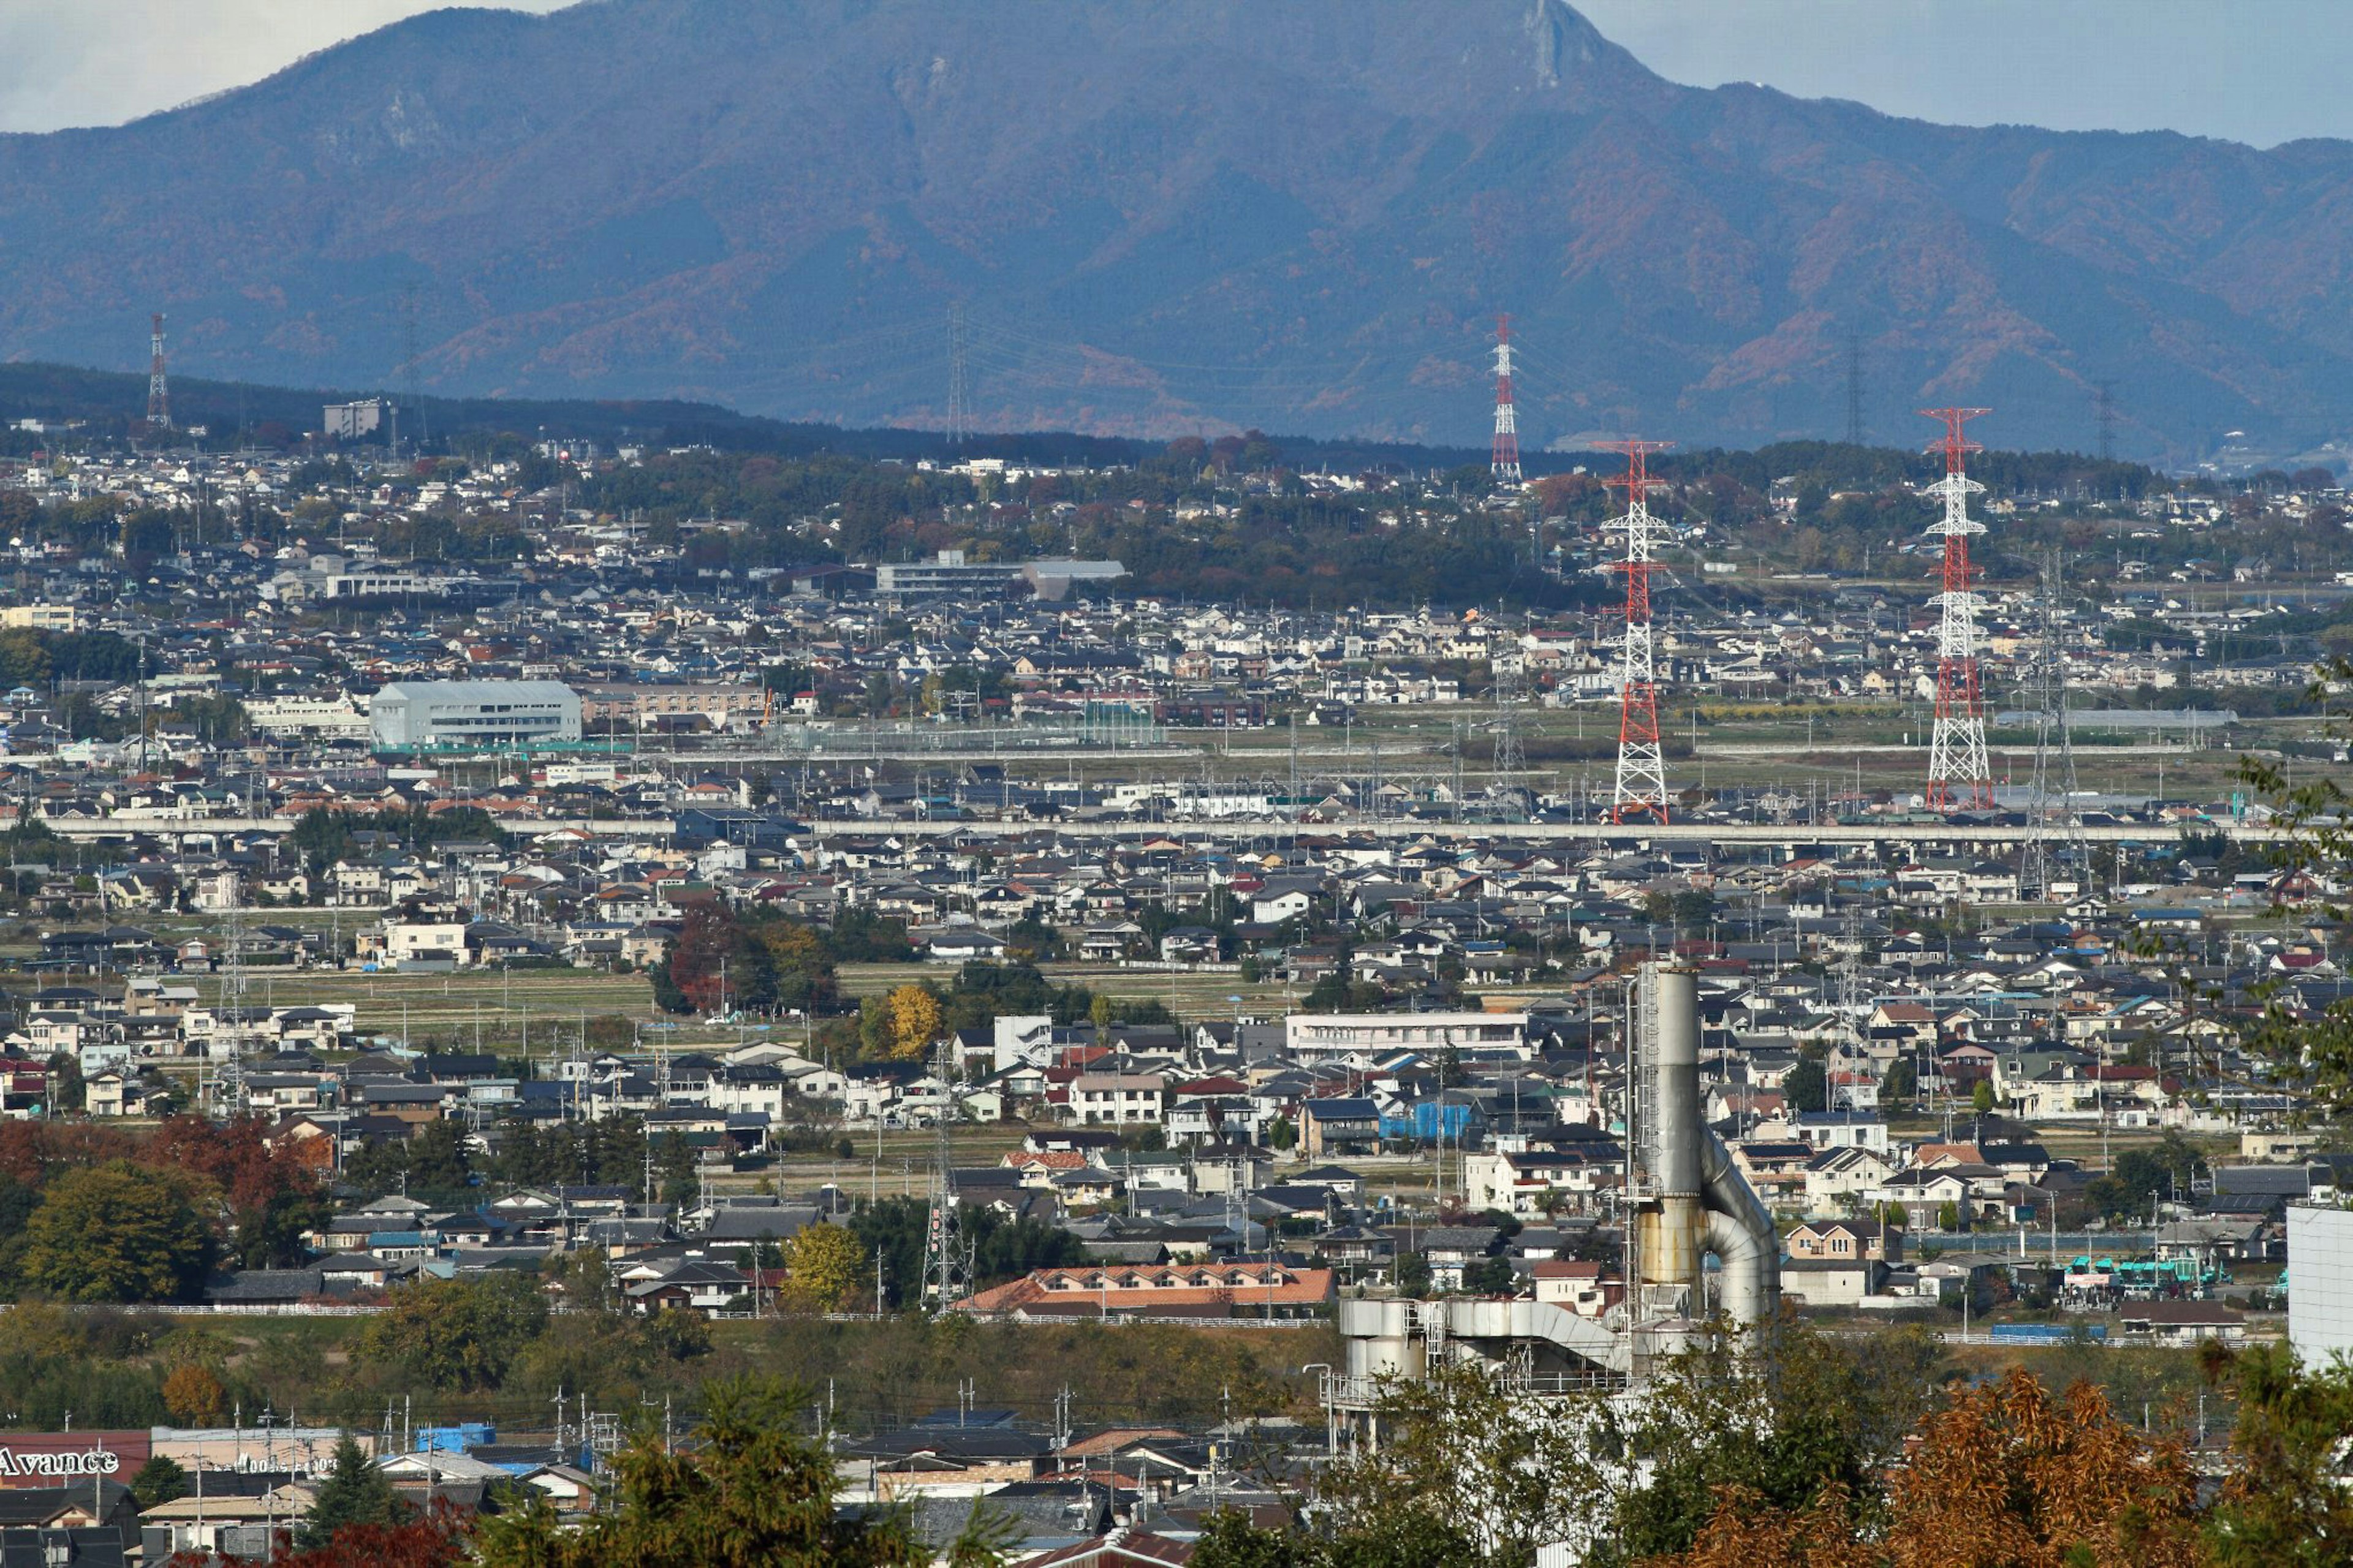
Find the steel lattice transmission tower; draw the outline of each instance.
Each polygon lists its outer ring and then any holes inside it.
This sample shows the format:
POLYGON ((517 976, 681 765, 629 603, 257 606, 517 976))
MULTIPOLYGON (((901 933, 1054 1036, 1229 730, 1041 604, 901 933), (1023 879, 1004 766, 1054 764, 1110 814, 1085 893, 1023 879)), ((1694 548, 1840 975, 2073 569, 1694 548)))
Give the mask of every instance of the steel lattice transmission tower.
POLYGON ((1935 601, 1939 607, 1937 680, 1926 801, 1932 810, 1987 809, 1994 804, 1981 694, 1976 607, 1968 538, 1986 530, 1968 516, 1967 497, 1984 489, 1966 476, 1966 454, 1981 448, 1964 436, 1964 422, 1989 411, 1979 408, 1922 410, 1923 416, 1943 421, 1947 434, 1928 449, 1944 453, 1946 475, 1924 493, 1942 500, 1944 515, 1928 531, 1943 540, 1941 590, 1935 601))
POLYGON ((173 428, 168 395, 164 340, 164 313, 156 312, 152 315, 151 367, 146 416, 148 424, 155 429, 167 430, 173 428))
POLYGON ((1525 696, 1521 649, 1514 647, 1499 655, 1491 655, 1493 713, 1493 748, 1490 792, 1497 799, 1516 795, 1521 786, 1519 777, 1525 768, 1525 755, 1519 730, 1519 707, 1525 696))
POLYGON ((2048 900, 2053 880, 2053 836, 2063 835, 2071 860, 2081 870, 2088 870, 2090 862, 2073 798, 2078 788, 2072 741, 2060 621, 2064 599, 2062 553, 2053 546, 2043 561, 2037 605, 2037 638, 2027 696, 2036 730, 2034 759, 2027 805, 2028 838, 2021 866, 2021 896, 2031 902, 2048 900))
POLYGON ((1497 321, 1495 355, 1496 384, 1491 470, 1493 479, 1517 485, 1523 481, 1516 426, 1509 315, 1501 315, 1497 321))
POLYGON ((1620 673, 1620 731, 1611 815, 1618 823, 1646 816, 1662 825, 1670 820, 1657 711, 1656 677, 1650 584, 1657 531, 1646 500, 1655 483, 1647 474, 1647 456, 1672 446, 1670 442, 1629 438, 1599 444, 1602 449, 1623 453, 1629 464, 1624 477, 1606 482, 1627 490, 1627 511, 1606 527, 1625 533, 1625 555, 1613 569, 1623 572, 1626 585, 1625 628, 1620 673))
POLYGON ((943 1087, 944 1101, 937 1120, 932 1189, 925 1233, 921 1292, 923 1304, 934 1311, 945 1311, 971 1294, 976 1239, 963 1225, 955 1184, 948 1130, 955 1064, 953 1040, 942 1043, 934 1058, 934 1073, 943 1087))
POLYGON ((955 446, 965 444, 970 434, 967 342, 968 331, 964 303, 960 300, 950 303, 949 320, 950 375, 946 419, 948 441, 955 446))

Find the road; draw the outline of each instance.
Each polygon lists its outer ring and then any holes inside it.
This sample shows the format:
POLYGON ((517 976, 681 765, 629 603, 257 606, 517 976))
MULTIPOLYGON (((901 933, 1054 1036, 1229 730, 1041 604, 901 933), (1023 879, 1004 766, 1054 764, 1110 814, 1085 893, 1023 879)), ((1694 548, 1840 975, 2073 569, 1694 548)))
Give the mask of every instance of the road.
MULTIPOLYGON (((1051 834, 1080 840, 1165 837, 1185 842, 1251 842, 1299 837, 1356 836, 1396 840, 1454 835, 1522 843, 1601 841, 1630 846, 1661 843, 1788 844, 2016 845, 2025 831, 2018 826, 1941 822, 1806 825, 1695 821, 1667 824, 1436 822, 1416 819, 1323 823, 1231 819, 1152 823, 1120 821, 1062 822, 825 818, 808 825, 815 838, 914 837, 1018 838, 1051 834)), ((82 841, 152 837, 172 839, 291 830, 293 820, 283 816, 193 818, 127 813, 101 818, 56 820, 47 826, 63 838, 82 841)), ((508 820, 506 830, 527 837, 574 829, 602 837, 661 838, 674 831, 669 818, 508 820)), ((2151 824, 2094 824, 2079 830, 2087 842, 2108 844, 2162 843, 2176 839, 2181 828, 2151 824)), ((2282 837, 2276 828, 2245 824, 2197 825, 2241 842, 2269 842, 2282 837)))

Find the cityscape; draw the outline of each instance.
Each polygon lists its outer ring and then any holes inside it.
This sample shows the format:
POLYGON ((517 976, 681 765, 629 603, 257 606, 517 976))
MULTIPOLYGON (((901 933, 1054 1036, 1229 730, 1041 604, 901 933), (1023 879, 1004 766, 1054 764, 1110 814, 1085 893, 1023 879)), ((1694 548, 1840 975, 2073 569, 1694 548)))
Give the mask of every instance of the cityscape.
MULTIPOLYGON (((1198 216, 1101 239, 1171 291, 1160 337, 1039 238, 972 240, 968 278, 937 230, 884 203, 849 268, 883 326, 849 337, 774 299, 783 346, 730 324, 682 197, 498 284, 459 268, 470 195, 414 215, 427 283, 402 285, 371 362, 327 354, 375 261, 314 300, 301 270, 345 242, 257 231, 242 305, 159 273, 103 354, 77 348, 85 302, 0 310, 0 1560, 85 1564, 927 1563, 1071 1568, 2336 1563, 2353 1514, 2353 935, 2348 929, 2353 490, 2329 349, 2211 317, 2150 282, 2168 355, 2194 316, 2237 391, 2169 384, 2086 282, 2046 266, 2043 375, 1980 350, 2015 300, 1812 334, 1770 396, 1744 379, 1764 337, 1663 393, 1630 364, 1577 391, 1588 355, 1673 357, 1701 331, 1620 277, 1609 325, 1567 328, 1562 298, 1430 242, 1426 321, 1348 326, 1303 250, 1225 248, 1293 221, 1268 150, 1198 216), (1239 321, 1282 301, 1340 343, 1407 342, 1442 313, 1450 347, 1317 369, 1277 327, 1255 358, 1188 321, 1220 290, 1239 321), (661 261, 663 331, 705 334, 691 375, 611 322, 628 269, 661 261), (519 321, 557 346, 517 369, 519 321)), ((0 133, 0 187, 47 158, 137 159, 159 120, 208 134, 336 71, 352 103, 390 83, 400 115, 319 142, 349 167, 476 137, 445 74, 625 28, 643 50, 828 51, 851 119, 975 115, 958 72, 1007 70, 933 0, 896 0, 779 44, 758 8, 613 0, 548 12, 421 13, 228 93, 118 126, 0 133), (869 105, 864 53, 935 48, 869 105)), ((1366 102, 1413 89, 1504 142, 1635 101, 1654 129, 1740 99, 1655 78, 1560 0, 1296 10, 1244 43, 1230 6, 1173 8, 1255 71, 1317 58, 1366 102), (1476 68, 1521 106, 1483 119, 1450 72, 1476 68)), ((1097 0, 1037 14, 1040 48, 1158 59, 1171 18, 1097 0)), ((1154 100, 1103 132, 1116 175, 1188 167, 1154 100)), ((1371 157, 1430 181, 1518 178, 1395 132, 1371 157)), ((1348 100, 1302 88, 1290 136, 1335 170, 1348 100)), ((1664 174, 1623 146, 1607 166, 1646 199, 1664 174)))

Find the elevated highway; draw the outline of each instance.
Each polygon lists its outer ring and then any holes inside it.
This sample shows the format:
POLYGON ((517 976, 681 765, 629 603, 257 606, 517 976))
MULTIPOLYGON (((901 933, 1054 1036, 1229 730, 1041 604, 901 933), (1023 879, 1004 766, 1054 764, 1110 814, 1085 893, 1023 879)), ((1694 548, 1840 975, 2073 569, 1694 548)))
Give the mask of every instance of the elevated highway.
MULTIPOLYGON (((1081 840, 1163 837, 1187 843, 1261 843, 1295 838, 1357 837, 1393 841, 1454 837, 1530 844, 1610 843, 1630 847, 1646 844, 1810 845, 1880 844, 2006 847, 2024 838, 2021 826, 1930 821, 1810 825, 1683 821, 1670 824, 1432 822, 1416 819, 1315 823, 1238 818, 1144 822, 1104 820, 1070 822, 871 818, 820 818, 806 825, 818 841, 881 837, 1007 840, 1050 834, 1081 840)), ((195 817, 126 812, 107 817, 61 819, 47 824, 60 837, 78 842, 122 841, 144 836, 174 843, 292 829, 296 819, 286 816, 195 817)), ((668 837, 675 826, 669 817, 591 818, 503 819, 508 833, 528 837, 567 830, 607 838, 655 839, 668 837)), ((2173 841, 2184 829, 2173 825, 2100 823, 2079 829, 2085 842, 2114 845, 2173 841)), ((2282 836, 2275 826, 2245 824, 2189 825, 2246 844, 2275 841, 2282 836)))

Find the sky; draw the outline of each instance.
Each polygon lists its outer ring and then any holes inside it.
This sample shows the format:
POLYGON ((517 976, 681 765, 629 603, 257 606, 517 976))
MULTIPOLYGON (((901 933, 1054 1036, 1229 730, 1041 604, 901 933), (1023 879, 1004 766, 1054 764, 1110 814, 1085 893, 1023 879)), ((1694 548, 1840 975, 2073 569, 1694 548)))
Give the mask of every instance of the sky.
MULTIPOLYGON (((1895 114, 1960 124, 2025 122, 2062 129, 2168 129, 2268 145, 2305 136, 2353 135, 2353 0, 1577 0, 1596 26, 1665 77, 1697 85, 1757 80, 1800 97, 1848 97, 1895 114)), ((0 131, 37 131, 118 122, 257 79, 306 54, 432 6, 430 0, 0 0, 0 131)), ((560 0, 476 0, 542 13, 560 0)))

